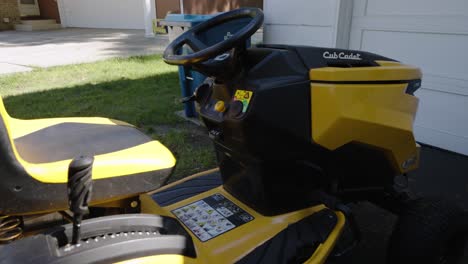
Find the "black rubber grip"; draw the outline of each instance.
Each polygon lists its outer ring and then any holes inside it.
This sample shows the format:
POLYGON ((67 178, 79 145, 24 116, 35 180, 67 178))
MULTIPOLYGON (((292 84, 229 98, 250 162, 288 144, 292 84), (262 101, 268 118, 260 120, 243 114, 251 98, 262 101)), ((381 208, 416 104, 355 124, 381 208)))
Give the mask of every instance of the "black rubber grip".
POLYGON ((67 187, 69 202, 69 206, 71 211, 75 214, 83 214, 87 212, 87 207, 91 197, 92 187, 92 169, 94 158, 86 156, 79 156, 72 161, 69 166, 68 175, 68 182, 67 187))

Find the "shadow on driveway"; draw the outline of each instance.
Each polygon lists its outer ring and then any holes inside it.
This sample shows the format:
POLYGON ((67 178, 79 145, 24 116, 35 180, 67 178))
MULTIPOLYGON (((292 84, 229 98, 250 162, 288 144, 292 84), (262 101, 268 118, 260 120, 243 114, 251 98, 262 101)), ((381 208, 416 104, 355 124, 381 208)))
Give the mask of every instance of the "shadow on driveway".
POLYGON ((43 67, 90 62, 113 57, 125 57, 139 55, 146 55, 158 53, 162 53, 168 43, 168 38, 164 35, 158 35, 153 38, 145 38, 143 30, 90 29, 78 28, 66 28, 58 30, 29 32, 7 31, 0 33, 0 63, 21 66, 43 67))
MULTIPOLYGON (((457 203, 468 211, 468 156, 466 156, 427 146, 422 146, 420 168, 409 175, 410 179, 409 183, 412 190, 419 196, 436 196, 451 200, 457 203)), ((362 240, 358 246, 352 251, 349 257, 338 262, 339 263, 355 263, 366 264, 385 263, 387 242, 397 218, 396 216, 367 202, 351 205, 357 221, 362 233, 362 240)), ((464 260, 460 263, 468 263, 468 248, 466 248, 464 260)))

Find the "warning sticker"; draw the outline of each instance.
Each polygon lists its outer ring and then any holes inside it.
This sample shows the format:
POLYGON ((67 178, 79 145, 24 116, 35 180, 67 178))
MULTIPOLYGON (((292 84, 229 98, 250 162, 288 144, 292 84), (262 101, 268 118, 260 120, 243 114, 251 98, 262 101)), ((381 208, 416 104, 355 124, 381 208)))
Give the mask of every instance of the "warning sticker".
POLYGON ((251 221, 255 218, 249 214, 219 193, 214 195, 174 210, 171 212, 203 242, 220 235, 239 226, 251 221))
POLYGON ((241 112, 245 113, 247 110, 253 93, 252 91, 242 90, 237 90, 234 96, 234 100, 237 101, 241 101, 243 105, 243 111, 241 112))

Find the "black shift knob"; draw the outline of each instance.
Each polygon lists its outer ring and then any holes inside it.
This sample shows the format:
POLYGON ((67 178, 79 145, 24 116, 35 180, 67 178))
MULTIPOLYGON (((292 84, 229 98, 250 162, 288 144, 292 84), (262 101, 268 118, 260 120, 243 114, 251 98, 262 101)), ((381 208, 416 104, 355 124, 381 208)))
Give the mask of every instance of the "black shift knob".
POLYGON ((72 244, 77 244, 79 240, 80 225, 83 215, 88 211, 88 204, 91 198, 92 186, 92 169, 94 158, 86 156, 80 156, 72 160, 69 166, 67 187, 69 207, 70 210, 73 214, 73 233, 72 244))

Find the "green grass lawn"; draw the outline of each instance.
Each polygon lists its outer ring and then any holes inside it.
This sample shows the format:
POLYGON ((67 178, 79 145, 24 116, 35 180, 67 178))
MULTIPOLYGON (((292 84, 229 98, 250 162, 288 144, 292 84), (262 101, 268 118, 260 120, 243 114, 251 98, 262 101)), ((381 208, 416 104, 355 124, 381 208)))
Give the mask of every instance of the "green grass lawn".
POLYGON ((7 110, 13 117, 26 119, 39 118, 81 116, 102 116, 122 120, 135 125, 154 138, 166 145, 174 154, 179 162, 171 181, 216 166, 212 146, 203 129, 195 126, 173 114, 184 107, 177 101, 180 97, 180 89, 178 81, 177 68, 164 63, 159 55, 114 59, 92 63, 54 67, 45 69, 37 69, 31 72, 0 76, 0 94, 3 98, 7 110))

